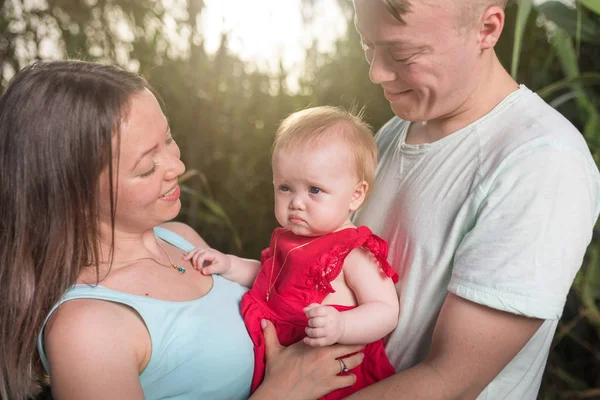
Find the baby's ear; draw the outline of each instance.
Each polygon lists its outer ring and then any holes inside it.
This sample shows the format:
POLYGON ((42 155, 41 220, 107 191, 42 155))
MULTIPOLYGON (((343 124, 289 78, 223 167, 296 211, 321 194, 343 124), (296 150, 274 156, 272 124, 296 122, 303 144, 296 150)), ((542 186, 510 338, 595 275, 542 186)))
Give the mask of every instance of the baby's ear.
POLYGON ((365 199, 369 188, 368 182, 364 181, 360 181, 355 187, 353 192, 351 201, 349 207, 349 211, 351 212, 355 211, 361 206, 365 199))

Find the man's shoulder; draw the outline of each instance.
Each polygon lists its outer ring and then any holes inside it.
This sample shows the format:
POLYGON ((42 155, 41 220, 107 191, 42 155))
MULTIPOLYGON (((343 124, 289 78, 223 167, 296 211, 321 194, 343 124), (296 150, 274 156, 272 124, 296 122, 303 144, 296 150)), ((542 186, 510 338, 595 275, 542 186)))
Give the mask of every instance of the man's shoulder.
POLYGON ((487 141, 491 147, 496 150, 506 148, 510 149, 534 146, 538 146, 542 144, 583 149, 587 148, 581 134, 572 123, 535 93, 522 86, 515 98, 500 105, 490 113, 489 117, 477 127, 484 145, 487 141))

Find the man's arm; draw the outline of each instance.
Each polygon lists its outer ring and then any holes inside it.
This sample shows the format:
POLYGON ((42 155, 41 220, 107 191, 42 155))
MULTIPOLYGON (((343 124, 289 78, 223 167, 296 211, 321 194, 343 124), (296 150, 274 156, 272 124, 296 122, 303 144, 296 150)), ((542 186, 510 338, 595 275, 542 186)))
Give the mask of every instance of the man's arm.
POLYGON ((423 362, 356 393, 348 398, 353 400, 377 398, 381 400, 390 399, 432 400, 453 399, 475 399, 485 388, 518 353, 542 325, 543 320, 529 318, 489 308, 464 299, 449 293, 444 303, 434 330, 430 354, 423 362))

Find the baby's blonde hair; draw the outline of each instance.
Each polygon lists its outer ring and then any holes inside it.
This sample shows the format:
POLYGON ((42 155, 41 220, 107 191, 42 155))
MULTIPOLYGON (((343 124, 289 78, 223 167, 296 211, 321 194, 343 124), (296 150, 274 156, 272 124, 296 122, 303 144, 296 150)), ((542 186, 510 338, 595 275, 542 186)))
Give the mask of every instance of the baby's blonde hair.
POLYGON ((288 149, 313 144, 332 135, 343 139, 349 146, 354 156, 356 176, 367 182, 369 191, 372 187, 377 163, 377 149, 374 139, 374 135, 369 125, 363 121, 364 108, 357 112, 349 111, 339 107, 327 106, 321 106, 304 109, 293 113, 283 120, 277 131, 272 152, 273 156, 279 149, 288 149))

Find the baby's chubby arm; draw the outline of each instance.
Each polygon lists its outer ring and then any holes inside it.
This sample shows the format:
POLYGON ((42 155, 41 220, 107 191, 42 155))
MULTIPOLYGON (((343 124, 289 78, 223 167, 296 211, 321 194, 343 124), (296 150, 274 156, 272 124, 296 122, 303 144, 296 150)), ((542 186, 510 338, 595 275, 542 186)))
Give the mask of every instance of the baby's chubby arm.
POLYGON ((385 275, 374 258, 368 250, 359 248, 352 251, 345 260, 343 271, 346 283, 353 292, 359 305, 354 309, 340 313, 333 307, 326 305, 312 304, 305 308, 306 315, 309 320, 309 327, 305 330, 308 336, 303 341, 312 346, 325 346, 333 343, 348 344, 364 344, 373 342, 382 338, 393 330, 397 325, 398 321, 399 305, 397 293, 392 279, 385 275))
POLYGON ((211 248, 195 248, 181 257, 185 260, 190 260, 194 268, 205 275, 214 274, 218 274, 229 280, 234 281, 246 287, 251 287, 261 266, 260 262, 256 260, 241 258, 233 255, 225 254, 211 248))

